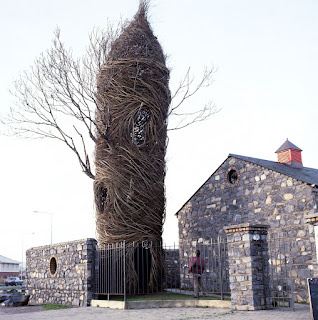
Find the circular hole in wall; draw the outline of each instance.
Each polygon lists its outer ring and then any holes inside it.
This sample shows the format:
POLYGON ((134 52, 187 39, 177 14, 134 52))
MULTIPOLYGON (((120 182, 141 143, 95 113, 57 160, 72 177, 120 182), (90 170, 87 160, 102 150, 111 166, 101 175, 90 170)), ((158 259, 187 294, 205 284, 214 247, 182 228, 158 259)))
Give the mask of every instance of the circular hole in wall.
POLYGON ((50 260, 50 272, 53 277, 56 274, 57 270, 57 261, 55 257, 52 257, 50 260))
POLYGON ((238 181, 238 174, 236 170, 235 169, 231 169, 228 173, 227 177, 228 181, 230 184, 235 185, 238 181))

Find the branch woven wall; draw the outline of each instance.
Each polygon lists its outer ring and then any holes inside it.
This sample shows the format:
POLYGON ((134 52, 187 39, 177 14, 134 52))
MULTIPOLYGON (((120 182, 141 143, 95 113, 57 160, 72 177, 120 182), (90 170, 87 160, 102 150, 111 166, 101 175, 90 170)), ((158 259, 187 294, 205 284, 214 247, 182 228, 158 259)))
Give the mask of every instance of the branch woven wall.
MULTIPOLYGON (((165 167, 165 158, 167 134, 167 114, 171 98, 168 84, 169 80, 169 71, 165 64, 165 58, 162 49, 147 20, 147 5, 142 1, 140 7, 132 22, 128 24, 119 37, 113 43, 106 62, 98 76, 98 109, 95 114, 98 126, 95 160, 96 172, 94 187, 98 239, 100 244, 114 243, 119 241, 136 242, 144 241, 161 244, 163 223, 165 218, 165 194, 164 189, 165 167)), ((153 275, 158 272, 158 258, 153 256, 153 275)))

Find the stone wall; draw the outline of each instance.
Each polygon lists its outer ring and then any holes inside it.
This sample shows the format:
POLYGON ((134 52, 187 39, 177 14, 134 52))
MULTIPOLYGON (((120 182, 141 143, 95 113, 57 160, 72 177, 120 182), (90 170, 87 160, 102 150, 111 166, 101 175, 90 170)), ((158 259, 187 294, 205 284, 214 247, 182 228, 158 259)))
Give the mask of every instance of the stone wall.
POLYGON ((180 245, 201 239, 206 240, 215 239, 223 233, 223 227, 243 223, 251 223, 268 224, 270 227, 268 231, 271 239, 280 238, 289 239, 293 243, 292 258, 295 265, 293 273, 298 289, 297 301, 307 300, 306 277, 315 277, 313 265, 317 263, 315 251, 314 227, 306 223, 305 215, 315 213, 315 201, 316 194, 310 185, 284 175, 230 156, 202 186, 178 213, 179 233, 180 245), (234 184, 230 184, 227 178, 227 173, 234 168, 238 173, 238 181, 234 184))
POLYGON ((268 225, 255 225, 247 223, 225 228, 226 229, 228 245, 229 268, 231 295, 231 301, 232 309, 237 310, 254 310, 265 309, 271 307, 271 297, 269 279, 269 267, 268 263, 269 259, 268 254, 267 231, 268 225))
POLYGON ((94 293, 94 257, 96 246, 96 239, 84 239, 75 241, 34 248, 27 250, 26 255, 26 262, 27 294, 31 295, 29 304, 56 303, 71 306, 85 306, 89 305, 94 293))

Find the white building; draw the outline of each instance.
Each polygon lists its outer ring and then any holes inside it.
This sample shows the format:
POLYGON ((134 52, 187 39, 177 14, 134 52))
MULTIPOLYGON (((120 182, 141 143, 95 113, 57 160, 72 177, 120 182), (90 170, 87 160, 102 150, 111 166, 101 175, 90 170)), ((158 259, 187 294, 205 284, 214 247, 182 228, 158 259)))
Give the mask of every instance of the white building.
POLYGON ((9 277, 19 276, 19 262, 0 255, 0 282, 3 282, 9 277))

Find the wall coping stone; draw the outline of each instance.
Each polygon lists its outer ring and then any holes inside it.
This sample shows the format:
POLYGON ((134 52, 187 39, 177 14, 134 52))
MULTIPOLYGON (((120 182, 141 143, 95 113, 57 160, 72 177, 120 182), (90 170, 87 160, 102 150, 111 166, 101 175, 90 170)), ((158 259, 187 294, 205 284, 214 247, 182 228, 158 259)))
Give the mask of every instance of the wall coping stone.
POLYGON ((86 244, 89 243, 93 243, 97 244, 97 240, 93 238, 86 238, 78 240, 64 242, 51 244, 46 245, 42 246, 33 247, 26 250, 27 251, 42 250, 45 248, 53 248, 58 247, 64 245, 74 245, 85 242, 86 244))
POLYGON ((259 224, 247 223, 243 223, 241 224, 233 225, 224 227, 223 229, 224 229, 226 233, 231 233, 245 231, 266 231, 270 226, 266 224, 259 224))

